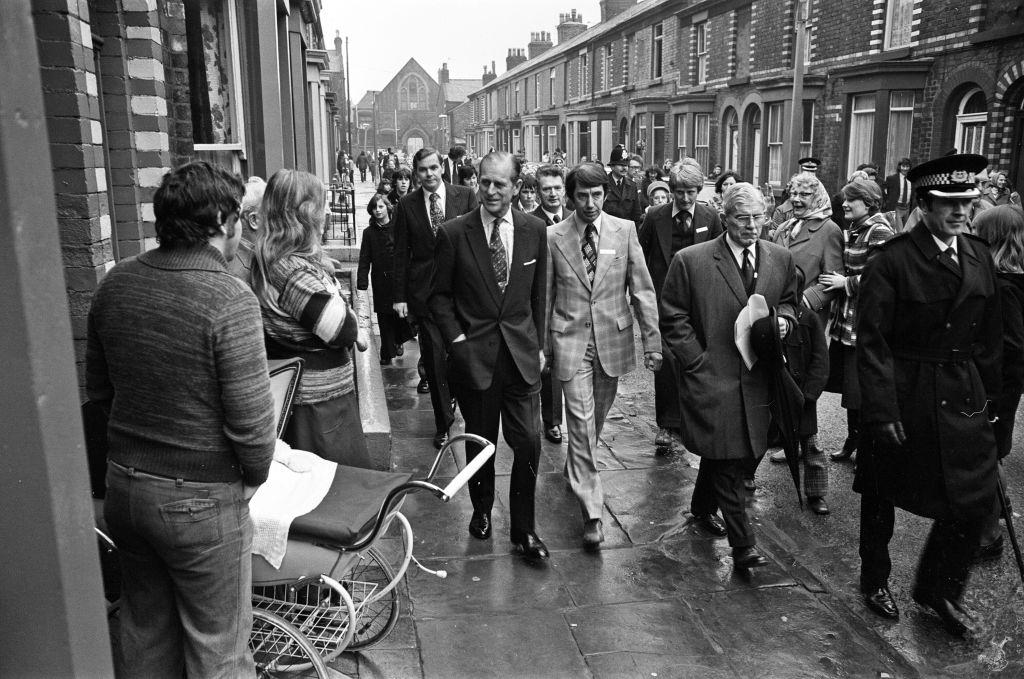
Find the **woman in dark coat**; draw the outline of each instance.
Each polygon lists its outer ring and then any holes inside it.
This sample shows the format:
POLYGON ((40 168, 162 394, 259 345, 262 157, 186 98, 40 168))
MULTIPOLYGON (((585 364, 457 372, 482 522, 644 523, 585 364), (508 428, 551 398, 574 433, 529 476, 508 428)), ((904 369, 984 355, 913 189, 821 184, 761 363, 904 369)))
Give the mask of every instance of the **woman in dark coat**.
POLYGON ((372 281, 374 308, 377 317, 380 336, 380 365, 389 365, 393 357, 404 355, 403 343, 412 337, 407 322, 396 315, 393 309, 392 277, 393 263, 393 236, 391 228, 392 204, 383 196, 376 194, 368 201, 367 210, 370 216, 370 225, 363 233, 357 275, 357 290, 368 290, 368 279, 372 281))
MULTIPOLYGON (((1000 461, 1010 452, 1016 412, 1024 389, 1024 213, 1005 204, 980 213, 974 222, 978 235, 988 242, 996 268, 1003 323, 1002 389, 998 399, 997 418, 993 425, 1000 461)), ((995 512, 990 518, 982 535, 976 559, 983 560, 998 558, 1003 552, 1003 540, 999 525, 999 513, 995 512)))

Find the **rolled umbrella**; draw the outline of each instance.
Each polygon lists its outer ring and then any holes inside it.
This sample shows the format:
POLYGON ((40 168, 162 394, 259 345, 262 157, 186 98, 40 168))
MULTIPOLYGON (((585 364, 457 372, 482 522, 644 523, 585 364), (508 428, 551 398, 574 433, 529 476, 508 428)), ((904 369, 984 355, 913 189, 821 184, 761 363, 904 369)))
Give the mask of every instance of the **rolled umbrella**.
POLYGON ((1012 509, 1006 494, 1005 488, 1000 470, 997 480, 997 490, 1004 519, 1010 543, 1014 552, 1016 562, 1020 575, 1022 583, 1024 583, 1024 561, 1012 518, 1012 509))

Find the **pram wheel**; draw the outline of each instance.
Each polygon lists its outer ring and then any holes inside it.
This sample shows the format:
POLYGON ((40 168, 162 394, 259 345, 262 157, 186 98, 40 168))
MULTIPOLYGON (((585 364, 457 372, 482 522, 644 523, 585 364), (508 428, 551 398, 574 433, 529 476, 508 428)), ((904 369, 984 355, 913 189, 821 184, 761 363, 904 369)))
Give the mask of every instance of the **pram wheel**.
POLYGON ((344 583, 368 583, 376 586, 375 593, 364 601, 356 623, 353 638, 347 650, 365 649, 384 639, 393 629, 397 622, 400 610, 399 595, 396 587, 387 588, 395 579, 395 572, 375 546, 364 551, 340 579, 344 583))
POLYGON ((331 673, 313 645, 299 630, 279 616, 254 607, 253 612, 253 626, 249 641, 249 646, 255 660, 258 678, 285 677, 289 667, 293 668, 297 665, 309 665, 308 670, 301 676, 310 676, 312 672, 320 679, 327 679, 335 675, 331 673))

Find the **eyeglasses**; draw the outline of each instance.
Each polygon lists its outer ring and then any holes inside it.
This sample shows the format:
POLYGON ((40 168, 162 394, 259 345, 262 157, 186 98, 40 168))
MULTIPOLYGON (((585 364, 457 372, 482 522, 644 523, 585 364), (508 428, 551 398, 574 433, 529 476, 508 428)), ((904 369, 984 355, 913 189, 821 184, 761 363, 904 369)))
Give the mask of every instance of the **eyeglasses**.
POLYGON ((752 215, 748 214, 742 215, 730 215, 729 218, 741 225, 747 225, 757 223, 762 223, 766 221, 767 215, 763 213, 752 215))
POLYGON ((791 193, 791 196, 806 200, 813 198, 816 194, 812 192, 795 192, 795 191, 791 193))

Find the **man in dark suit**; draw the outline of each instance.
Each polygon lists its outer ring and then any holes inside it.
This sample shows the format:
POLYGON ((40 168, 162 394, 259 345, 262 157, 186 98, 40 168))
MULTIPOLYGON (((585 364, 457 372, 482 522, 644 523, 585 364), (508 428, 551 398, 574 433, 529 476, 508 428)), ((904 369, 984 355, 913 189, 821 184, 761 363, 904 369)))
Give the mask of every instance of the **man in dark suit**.
MULTIPOLYGON (((540 197, 540 205, 530 214, 544 221, 546 226, 551 226, 562 221, 566 216, 564 207, 565 195, 565 187, 562 167, 555 165, 542 165, 536 172, 540 197)), ((552 379, 551 371, 545 371, 542 376, 541 409, 545 437, 551 442, 560 444, 562 440, 561 428, 563 411, 563 400, 560 380, 552 379)))
POLYGON ((904 223, 909 212, 912 193, 911 183, 907 176, 912 166, 909 158, 901 158, 898 164, 897 172, 886 177, 884 183, 884 199, 883 212, 895 211, 899 215, 900 223, 904 223))
POLYGON ((766 406, 772 399, 771 369, 760 360, 748 368, 733 338, 736 319, 754 292, 762 296, 769 307, 778 308, 780 335, 786 335, 795 324, 794 310, 799 301, 795 263, 789 250, 758 238, 766 218, 763 193, 748 183, 735 184, 724 197, 726 235, 680 250, 672 260, 662 292, 660 311, 662 339, 672 353, 678 369, 682 439, 688 450, 702 458, 690 505, 695 522, 713 535, 729 537, 735 569, 745 569, 766 565, 768 560, 755 549, 756 540, 746 512, 745 470, 751 461, 765 454, 770 414, 766 406), (715 515, 721 508, 725 525, 715 515))
POLYGON ((442 179, 440 154, 435 148, 423 147, 414 155, 413 165, 421 186, 403 197, 395 209, 394 224, 394 308, 399 317, 409 317, 418 327, 420 350, 435 419, 434 446, 440 448, 443 444, 454 417, 447 377, 444 349, 439 332, 429 313, 427 300, 434 263, 434 253, 437 230, 443 222, 474 210, 477 206, 477 197, 467 188, 446 183, 442 179))
POLYGON ((643 212, 638 185, 628 178, 628 171, 629 157, 620 143, 613 149, 609 162, 611 173, 608 190, 603 207, 605 213, 621 218, 631 220, 639 227, 643 218, 643 212))
POLYGON ((867 265, 858 288, 857 369, 862 395, 861 420, 869 434, 859 449, 854 489, 861 494, 860 526, 861 588, 867 607, 892 620, 900 615, 887 585, 892 565, 887 545, 893 536, 896 507, 934 520, 921 556, 912 593, 913 601, 937 614, 947 631, 960 636, 971 630, 974 622, 960 602, 984 522, 996 506, 997 450, 989 413, 994 413, 993 400, 1001 393, 1002 325, 995 268, 985 241, 966 233, 972 201, 977 197, 976 176, 987 166, 987 159, 974 153, 940 157, 916 166, 909 172, 922 218, 912 229, 890 239, 867 265))
POLYGON ((460 146, 452 146, 449 151, 447 157, 444 158, 442 166, 442 178, 446 183, 462 185, 458 175, 458 169, 463 163, 463 159, 466 153, 464 147, 460 146))
MULTIPOLYGON (((673 201, 665 205, 653 207, 646 214, 638 235, 659 302, 666 275, 673 256, 681 249, 716 238, 722 233, 722 225, 717 211, 695 201, 704 181, 703 173, 697 162, 688 160, 674 164, 670 172, 670 183, 673 194, 673 201)), ((660 370, 655 373, 655 397, 656 419, 659 429, 655 442, 656 453, 672 452, 673 434, 677 434, 680 426, 679 397, 675 367, 669 351, 663 351, 665 359, 660 370)))
MULTIPOLYGON (((497 439, 499 424, 514 455, 510 481, 510 540, 527 558, 544 559, 549 553, 535 531, 534 500, 540 445, 537 428, 545 310, 547 243, 544 223, 534 217, 511 209, 512 199, 520 185, 518 159, 506 152, 492 152, 481 162, 479 192, 482 207, 444 225, 437 234, 436 267, 428 302, 450 356, 450 378, 457 394, 468 431, 493 441, 497 439)), ((468 531, 476 538, 487 539, 491 532, 490 514, 494 499, 494 465, 493 458, 471 478, 469 488, 474 510, 468 531)), ((466 443, 467 462, 479 452, 479 446, 466 443)))

